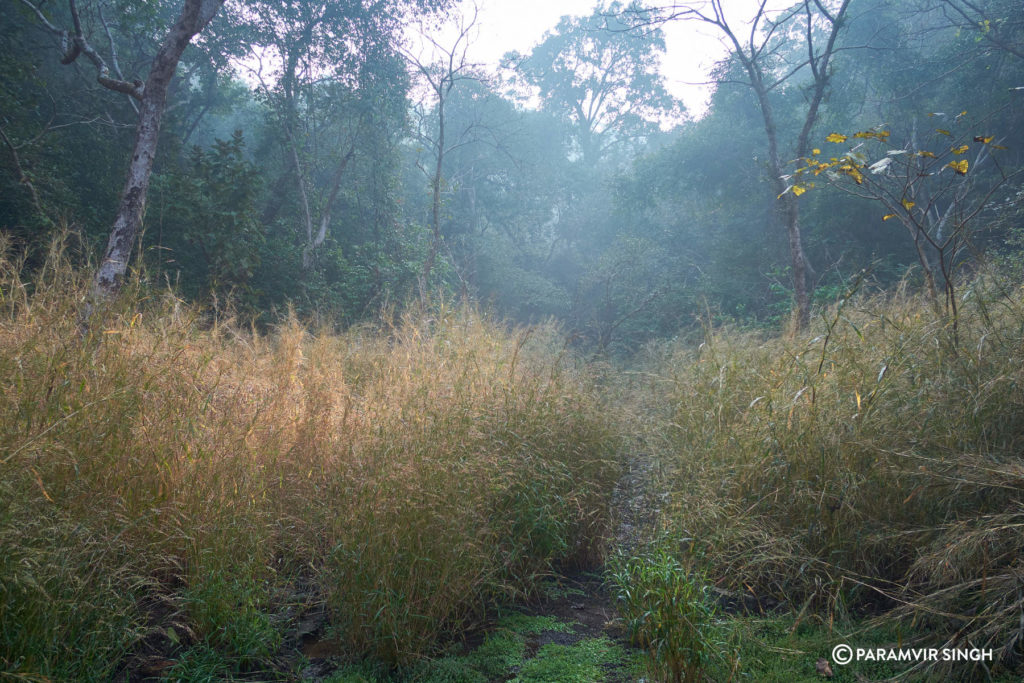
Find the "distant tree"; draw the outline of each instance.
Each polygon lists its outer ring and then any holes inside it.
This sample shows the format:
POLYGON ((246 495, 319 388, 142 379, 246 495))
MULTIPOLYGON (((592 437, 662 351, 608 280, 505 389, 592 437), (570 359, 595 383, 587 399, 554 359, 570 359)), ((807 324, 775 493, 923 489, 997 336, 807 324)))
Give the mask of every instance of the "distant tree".
POLYGON ((443 240, 441 225, 442 195, 445 159, 448 154, 472 141, 476 126, 468 125, 453 133, 448 124, 447 109, 454 90, 461 82, 482 79, 478 67, 467 59, 467 53, 477 20, 477 11, 474 6, 472 14, 456 16, 456 37, 446 45, 430 35, 425 25, 421 24, 418 35, 424 44, 425 52, 406 48, 404 53, 410 65, 429 91, 429 106, 425 102, 416 111, 419 121, 415 131, 422 145, 431 149, 430 168, 419 166, 429 179, 431 190, 431 243, 421 274, 421 296, 424 295, 443 240), (432 122, 428 124, 427 105, 433 110, 432 122))
POLYGON ((312 270, 318 250, 324 245, 347 170, 370 126, 380 124, 378 113, 389 108, 394 95, 403 96, 406 82, 397 72, 392 43, 399 28, 395 17, 405 9, 429 8, 442 2, 391 0, 370 12, 360 1, 330 2, 323 0, 292 0, 288 2, 253 2, 248 10, 255 34, 249 47, 252 74, 259 84, 259 92, 270 106, 284 157, 284 170, 264 217, 268 221, 275 219, 287 193, 285 183, 293 183, 300 209, 303 271, 312 270))
POLYGON ((258 215, 257 204, 262 188, 262 178, 256 166, 245 157, 245 144, 241 131, 236 131, 229 140, 216 140, 210 148, 193 147, 187 158, 178 163, 170 164, 154 177, 151 193, 155 216, 150 220, 149 241, 165 256, 161 267, 180 276, 181 291, 188 296, 232 296, 236 302, 252 310, 257 286, 253 279, 260 265, 265 234, 258 215))
POLYGON ((1024 6, 1016 0, 940 0, 940 5, 950 23, 955 26, 976 31, 979 38, 994 48, 1012 55, 1019 59, 1024 59, 1024 6))
POLYGON ((586 162, 593 164, 604 158, 612 148, 638 142, 658 128, 659 122, 679 120, 683 113, 683 106, 669 94, 660 71, 660 62, 665 50, 664 36, 658 27, 643 32, 631 31, 621 17, 628 11, 633 16, 647 17, 646 12, 636 2, 627 8, 616 1, 606 5, 599 5, 590 17, 563 17, 553 31, 527 56, 516 53, 507 54, 503 62, 514 69, 514 79, 523 91, 524 98, 538 94, 544 108, 563 117, 574 127, 578 152, 586 162))

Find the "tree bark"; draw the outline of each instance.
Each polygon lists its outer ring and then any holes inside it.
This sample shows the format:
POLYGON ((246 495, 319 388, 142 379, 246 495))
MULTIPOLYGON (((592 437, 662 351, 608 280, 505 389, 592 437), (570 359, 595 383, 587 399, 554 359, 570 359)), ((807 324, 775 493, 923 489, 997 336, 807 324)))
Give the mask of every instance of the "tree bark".
MULTIPOLYGON (((444 157, 445 153, 445 113, 444 106, 447 93, 437 89, 438 101, 439 128, 437 152, 434 172, 432 178, 432 208, 431 219, 432 235, 430 249, 422 270, 422 288, 426 289, 429 285, 429 278, 435 262, 440 247, 441 237, 440 225, 441 213, 441 189, 444 157)), ((422 297, 425 292, 421 292, 422 297)))
POLYGON ((169 86, 182 54, 194 36, 203 30, 223 4, 223 0, 185 0, 181 14, 166 36, 155 57, 142 90, 134 148, 119 206, 102 261, 94 277, 91 297, 94 302, 106 300, 114 296, 121 287, 133 249, 142 225, 147 193, 169 86))
MULTIPOLYGON (((749 56, 739 49, 739 43, 733 38, 738 53, 748 73, 759 102, 769 143, 770 170, 774 192, 783 202, 782 214, 787 232, 791 260, 794 294, 796 328, 801 331, 810 324, 810 289, 808 281, 809 266, 802 244, 799 204, 795 194, 788 192, 777 142, 777 128, 767 86, 753 50, 749 56)), ((809 140, 830 79, 830 62, 851 0, 843 0, 834 15, 828 13, 821 3, 815 0, 815 4, 831 26, 824 50, 815 54, 813 34, 813 14, 809 0, 804 0, 803 7, 806 18, 806 41, 808 52, 807 64, 813 75, 813 86, 810 99, 795 151, 797 159, 806 157, 810 147, 809 140)))
POLYGON ((799 206, 796 196, 786 190, 785 176, 778 148, 777 127, 772 106, 759 72, 756 77, 752 75, 751 79, 762 112, 766 134, 769 145, 769 163, 773 192, 784 203, 780 213, 786 228, 791 261, 795 310, 795 323, 798 330, 806 329, 810 319, 810 295, 808 290, 807 259, 802 247, 802 238, 799 220, 799 206))

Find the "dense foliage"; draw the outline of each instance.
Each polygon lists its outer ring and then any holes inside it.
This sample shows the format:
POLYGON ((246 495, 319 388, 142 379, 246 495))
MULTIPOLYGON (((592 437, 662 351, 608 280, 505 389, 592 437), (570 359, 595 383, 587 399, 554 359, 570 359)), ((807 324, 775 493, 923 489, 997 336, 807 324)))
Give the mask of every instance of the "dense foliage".
MULTIPOLYGON (((739 61, 724 59, 713 75, 716 84, 707 111, 686 113, 668 94, 655 66, 664 55, 663 13, 635 4, 598 7, 591 17, 565 17, 530 54, 509 53, 500 73, 487 73, 464 58, 470 30, 458 46, 437 45, 420 66, 403 68, 415 42, 399 17, 439 5, 391 3, 366 16, 360 4, 296 2, 230 5, 186 52, 170 96, 146 219, 140 259, 151 282, 173 281, 191 299, 219 302, 263 319, 288 305, 347 324, 438 288, 477 297, 518 322, 556 316, 593 348, 626 350, 647 339, 671 336, 708 310, 720 318, 758 325, 785 320, 793 297, 786 237, 771 184, 760 103, 739 61), (442 103, 415 86, 441 64, 426 64, 446 51, 463 59, 442 103), (438 165, 436 143, 443 127, 444 155, 438 165)), ((891 148, 918 151, 938 128, 990 139, 1006 149, 976 161, 955 197, 936 197, 934 211, 943 213, 955 202, 980 211, 949 260, 953 270, 1013 241, 1019 207, 1021 150, 1013 139, 1024 118, 1021 10, 1015 3, 858 1, 844 20, 810 143, 826 156, 849 152, 825 141, 829 133, 885 130, 891 148)), ((82 234, 86 256, 106 237, 135 121, 131 99, 90 84, 87 71, 60 66, 50 38, 24 3, 12 2, 0 39, 3 156, 0 160, 0 226, 20 243, 39 250, 65 224, 82 234)), ((812 193, 795 179, 811 285, 818 303, 830 301, 852 274, 869 265, 880 282, 894 282, 922 259, 913 239, 866 193, 845 192, 823 174, 812 193)), ((781 150, 797 138, 810 85, 799 4, 778 17, 759 68, 778 82, 769 94, 781 150)), ((89 35, 116 57, 127 78, 144 73, 156 38, 175 8, 161 4, 97 2, 81 11, 89 35)), ((52 21, 68 20, 54 5, 52 21)), ((783 160, 796 173, 802 160, 783 160)))

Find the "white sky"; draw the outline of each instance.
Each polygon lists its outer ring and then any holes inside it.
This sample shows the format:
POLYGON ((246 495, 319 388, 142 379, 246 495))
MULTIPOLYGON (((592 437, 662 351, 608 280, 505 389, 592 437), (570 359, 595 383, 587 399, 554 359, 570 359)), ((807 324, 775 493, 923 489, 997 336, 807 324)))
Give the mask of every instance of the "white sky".
MULTIPOLYGON (((479 11, 477 22, 479 33, 469 49, 469 60, 494 66, 507 51, 516 50, 527 53, 542 40, 544 33, 554 28, 562 15, 590 15, 598 0, 475 0, 479 11)), ((666 52, 662 67, 667 87, 673 95, 682 100, 692 115, 700 115, 705 111, 709 88, 701 84, 708 80, 708 74, 714 63, 726 54, 712 27, 702 26, 695 22, 676 21, 665 26, 666 52)), ((724 0, 728 17, 733 22, 748 21, 755 11, 757 0, 724 0)), ((462 2, 468 12, 472 12, 472 4, 462 2)))

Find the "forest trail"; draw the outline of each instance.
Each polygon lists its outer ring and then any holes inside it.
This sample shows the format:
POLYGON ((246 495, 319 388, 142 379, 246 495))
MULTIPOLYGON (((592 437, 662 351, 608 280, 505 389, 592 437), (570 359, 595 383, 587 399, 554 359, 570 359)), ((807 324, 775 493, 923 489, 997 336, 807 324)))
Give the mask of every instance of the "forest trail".
MULTIPOLYGON (((536 599, 515 606, 484 631, 469 635, 449 656, 433 661, 413 678, 420 681, 470 681, 474 683, 514 681, 520 683, 548 681, 621 683, 641 679, 642 652, 629 644, 627 635, 618 619, 614 597, 605 581, 603 567, 592 570, 556 575, 543 585, 536 599)), ((649 528, 657 513, 659 500, 652 487, 655 464, 647 454, 629 456, 613 495, 613 546, 609 553, 632 550, 642 541, 644 529, 649 528)), ((380 681, 371 671, 337 668, 341 651, 330 642, 308 639, 302 649, 310 664, 301 672, 301 680, 341 683, 380 681)))

